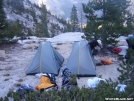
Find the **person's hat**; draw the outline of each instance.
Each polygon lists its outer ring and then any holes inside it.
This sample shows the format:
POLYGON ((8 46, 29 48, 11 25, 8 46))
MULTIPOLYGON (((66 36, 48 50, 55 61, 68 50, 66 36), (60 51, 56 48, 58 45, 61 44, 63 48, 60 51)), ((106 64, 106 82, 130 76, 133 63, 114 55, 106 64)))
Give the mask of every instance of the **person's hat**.
POLYGON ((101 40, 97 40, 97 42, 98 42, 100 47, 102 48, 102 44, 101 40))
POLYGON ((101 40, 97 40, 97 41, 101 46, 102 44, 101 40))

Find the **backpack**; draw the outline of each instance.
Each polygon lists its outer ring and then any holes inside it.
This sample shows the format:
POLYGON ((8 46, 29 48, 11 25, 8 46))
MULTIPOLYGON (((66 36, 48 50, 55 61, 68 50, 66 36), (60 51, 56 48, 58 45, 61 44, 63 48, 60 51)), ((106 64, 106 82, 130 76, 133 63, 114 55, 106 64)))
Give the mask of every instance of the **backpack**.
POLYGON ((71 73, 68 68, 65 68, 62 72, 63 79, 62 80, 62 85, 64 85, 68 83, 70 78, 69 75, 71 73))
POLYGON ((55 84, 56 83, 55 79, 56 81, 55 77, 55 74, 50 74, 50 75, 47 73, 46 73, 48 78, 50 79, 51 83, 55 84))
POLYGON ((73 78, 74 79, 72 74, 71 73, 68 68, 66 68, 63 70, 63 74, 62 85, 64 90, 70 90, 74 88, 74 86, 77 86, 77 79, 76 82, 72 82, 73 78))
POLYGON ((27 84, 24 84, 20 87, 19 87, 17 91, 18 91, 21 99, 24 98, 25 98, 26 93, 27 91, 27 93, 32 92, 34 92, 34 88, 31 86, 27 84), (25 91, 26 91, 26 92, 25 92, 25 91))

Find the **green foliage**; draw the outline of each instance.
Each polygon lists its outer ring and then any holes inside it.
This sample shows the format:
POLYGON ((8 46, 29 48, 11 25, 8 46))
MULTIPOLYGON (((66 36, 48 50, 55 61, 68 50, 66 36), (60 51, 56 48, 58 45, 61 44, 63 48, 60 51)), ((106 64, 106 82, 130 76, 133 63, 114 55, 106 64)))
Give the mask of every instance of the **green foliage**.
MULTIPOLYGON (((44 29, 43 31, 42 24, 41 23, 37 23, 36 26, 36 30, 35 35, 38 37, 45 37, 44 33, 45 34, 44 32, 43 34, 44 29)), ((46 36, 48 36, 47 34, 46 36)))
POLYGON ((2 76, 10 76, 10 74, 5 74, 2 76))
POLYGON ((134 81, 134 56, 133 58, 134 54, 134 50, 132 50, 131 48, 127 50, 127 54, 126 55, 127 61, 125 62, 126 61, 122 61, 122 63, 120 65, 121 68, 116 69, 122 74, 118 77, 118 78, 120 82, 120 83, 124 84, 128 84, 134 81))
POLYGON ((15 23, 8 24, 7 28, 6 26, 6 29, 3 34, 0 35, 0 43, 15 43, 18 41, 16 39, 14 40, 11 39, 15 36, 19 36, 22 37, 25 35, 22 33, 23 25, 21 24, 18 23, 20 22, 17 22, 15 23))
POLYGON ((48 28, 47 23, 48 23, 47 16, 47 10, 45 5, 41 5, 41 9, 40 7, 41 11, 41 17, 40 15, 41 22, 36 25, 36 32, 35 32, 37 36, 42 37, 50 37, 48 32, 48 28))
POLYGON ((0 100, 1 101, 5 101, 4 99, 11 98, 15 99, 14 100, 14 101, 18 101, 26 99, 24 100, 27 101, 105 101, 106 98, 133 98, 134 96, 133 94, 134 88, 133 84, 128 85, 125 90, 127 91, 123 92, 119 92, 119 88, 118 90, 115 90, 115 88, 117 85, 117 83, 112 82, 114 81, 108 80, 107 79, 107 83, 103 82, 100 82, 96 88, 92 89, 88 89, 84 87, 81 88, 81 89, 78 87, 77 86, 72 89, 68 90, 66 90, 62 89, 57 91, 55 90, 50 90, 46 92, 47 91, 45 91, 41 93, 37 92, 38 91, 30 92, 24 91, 24 94, 26 95, 20 95, 20 93, 19 92, 15 92, 9 91, 9 92, 5 98, 2 100, 0 100))
POLYGON ((33 35, 30 29, 28 29, 27 37, 28 36, 32 36, 33 35))
POLYGON ((58 21, 63 24, 66 25, 67 22, 62 18, 57 18, 58 21))
POLYGON ((23 82, 23 79, 20 79, 17 81, 22 82, 23 82))
POLYGON ((51 37, 54 37, 55 35, 55 25, 53 24, 51 24, 51 37))
POLYGON ((42 24, 41 22, 42 26, 42 30, 41 28, 43 34, 44 34, 45 37, 49 37, 47 23, 47 10, 45 5, 42 5, 41 7, 42 15, 41 13, 41 18, 42 22, 41 20, 42 24))
POLYGON ((0 0, 0 37, 1 39, 3 32, 4 34, 4 30, 6 27, 6 22, 5 18, 6 20, 6 15, 3 8, 3 0, 0 0))
POLYGON ((59 31, 60 32, 71 32, 71 23, 70 25, 68 21, 68 24, 63 18, 59 18, 55 16, 52 17, 56 17, 59 22, 59 23, 63 24, 64 28, 59 28, 61 27, 57 24, 54 24, 51 26, 52 36, 55 34, 53 34, 55 31, 56 34, 54 35, 57 35, 59 31), (58 31, 56 31, 52 30, 54 29, 58 31), (55 27, 56 25, 57 27, 58 28, 55 27))
MULTIPOLYGON (((24 26, 23 26, 21 34, 20 35, 23 40, 26 36, 27 34, 28 36, 31 35, 35 35, 39 37, 52 37, 60 33, 60 32, 64 32, 68 30, 65 29, 67 25, 66 26, 66 21, 62 18, 58 18, 58 17, 53 15, 49 12, 47 10, 45 5, 41 5, 40 7, 36 4, 31 3, 29 0, 5 0, 5 3, 6 7, 10 7, 11 9, 11 13, 14 13, 20 15, 25 15, 25 18, 29 21, 31 21, 33 17, 34 24, 33 22, 33 26, 34 28, 30 29, 32 28, 28 28, 24 26), (48 29, 49 22, 49 19, 46 19, 50 16, 53 16, 54 20, 56 18, 58 22, 63 24, 63 25, 62 29, 59 25, 60 24, 55 24, 51 26, 49 26, 50 29, 48 29), (26 5, 30 6, 30 8, 24 7, 24 3, 25 1, 26 5), (39 11, 40 13, 41 14, 37 15, 36 11, 39 11), (28 33, 26 34, 22 34, 22 33, 28 33), (54 27, 55 25, 55 29, 54 27)), ((4 31, 3 29, 3 33, 0 34, 0 37, 5 37, 5 29, 4 31)), ((10 34, 6 35, 11 37, 15 36, 9 32, 7 30, 6 33, 10 33, 10 34)), ((26 24, 27 24, 26 20, 25 22, 22 22, 26 24)), ((9 24, 10 26, 12 25, 10 24, 9 24)))
POLYGON ((71 27, 71 31, 73 32, 77 31, 78 27, 78 21, 79 23, 78 18, 77 10, 75 5, 73 5, 70 17, 71 27))
MULTIPOLYGON (((22 33, 21 35, 22 31, 22 27, 24 27, 20 24, 19 23, 18 21, 14 23, 8 24, 10 23, 7 23, 5 19, 6 17, 5 13, 3 9, 3 0, 1 0, 0 3, 0 14, 1 12, 0 17, 0 23, 1 21, 0 26, 0 43, 16 43, 17 41, 18 40, 13 40, 11 39, 15 36, 22 36, 22 33)), ((10 4, 12 2, 16 3, 15 2, 15 1, 18 2, 16 0, 14 1, 15 0, 11 0, 6 2, 10 4)), ((19 4, 18 5, 15 4, 17 7, 19 4)))
POLYGON ((23 26, 23 25, 18 23, 17 21, 16 23, 10 24, 7 29, 6 32, 6 36, 10 38, 13 38, 13 36, 23 36, 22 32, 23 26))
POLYGON ((123 60, 123 64, 121 64, 119 65, 123 68, 119 68, 117 69, 121 74, 118 78, 121 84, 124 84, 122 83, 127 84, 130 79, 131 79, 130 76, 132 69, 130 65, 125 63, 123 60))
POLYGON ((67 32, 71 32, 71 25, 68 21, 67 26, 67 30, 66 28, 67 32))
POLYGON ((72 79, 69 80, 70 84, 71 84, 75 85, 77 82, 76 75, 70 74, 69 73, 69 77, 72 79))
POLYGON ((83 9, 85 13, 85 15, 87 19, 87 25, 85 29, 84 30, 85 35, 87 39, 101 39, 104 45, 104 46, 110 44, 116 45, 118 41, 115 39, 118 38, 119 36, 123 36, 126 35, 130 33, 130 27, 132 24, 133 23, 129 23, 132 21, 133 17, 127 9, 129 6, 130 2, 126 0, 120 0, 122 1, 116 0, 90 0, 88 4, 83 4, 83 9), (101 16, 95 15, 96 11, 101 11, 102 13, 102 15, 101 16), (129 21, 125 24, 127 25, 124 25, 125 21, 129 21), (128 15, 130 16, 125 16, 128 15))
MULTIPOLYGON (((35 23, 37 23, 36 14, 36 12, 32 6, 31 9, 26 9, 25 11, 32 16, 35 23)), ((29 19, 29 18, 28 14, 26 18, 29 19)))
POLYGON ((20 87, 21 85, 22 84, 19 83, 15 84, 15 86, 20 87))
POLYGON ((8 81, 10 79, 4 79, 4 81, 8 81))
POLYGON ((127 86, 125 90, 124 96, 127 96, 131 98, 134 98, 134 89, 133 91, 134 87, 134 49, 133 51, 130 47, 127 51, 127 53, 125 57, 128 59, 126 61, 122 61, 121 65, 120 63, 120 68, 116 69, 122 74, 118 77, 119 82, 122 84, 126 84, 127 86))

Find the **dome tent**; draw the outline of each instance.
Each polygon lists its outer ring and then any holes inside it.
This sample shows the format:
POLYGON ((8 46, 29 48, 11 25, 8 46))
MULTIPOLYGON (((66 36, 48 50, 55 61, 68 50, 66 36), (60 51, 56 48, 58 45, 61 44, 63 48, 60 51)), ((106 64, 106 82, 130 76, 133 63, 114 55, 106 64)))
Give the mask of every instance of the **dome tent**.
POLYGON ((95 66, 96 66, 94 62, 94 60, 91 54, 91 51, 88 43, 84 40, 80 41, 78 41, 74 42, 73 46, 72 51, 68 60, 66 66, 72 74, 76 74, 78 76, 84 76, 82 77, 86 76, 84 77, 89 76, 96 76, 95 66))
POLYGON ((38 45, 38 49, 31 63, 26 72, 26 74, 30 74, 45 73, 50 73, 58 75, 59 70, 64 60, 64 58, 54 49, 49 41, 45 41, 47 42, 40 42, 39 47, 38 45))

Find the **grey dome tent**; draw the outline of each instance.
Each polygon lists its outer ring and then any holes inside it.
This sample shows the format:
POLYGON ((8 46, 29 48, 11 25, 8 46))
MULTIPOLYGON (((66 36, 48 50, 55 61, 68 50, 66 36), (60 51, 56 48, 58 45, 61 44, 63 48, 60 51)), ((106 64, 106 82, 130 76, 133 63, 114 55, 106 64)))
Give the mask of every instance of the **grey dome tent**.
POLYGON ((45 41, 47 42, 41 42, 38 47, 38 49, 31 63, 26 72, 26 74, 30 74, 43 73, 52 73, 58 75, 59 70, 64 60, 64 58, 54 49, 49 41, 45 41))
POLYGON ((93 57, 92 57, 90 48, 88 43, 84 40, 80 41, 78 41, 74 42, 73 46, 72 51, 68 60, 66 64, 66 66, 72 74, 77 74, 75 75, 85 77, 92 76, 96 76, 96 71, 95 69, 96 65, 95 65, 93 57))

